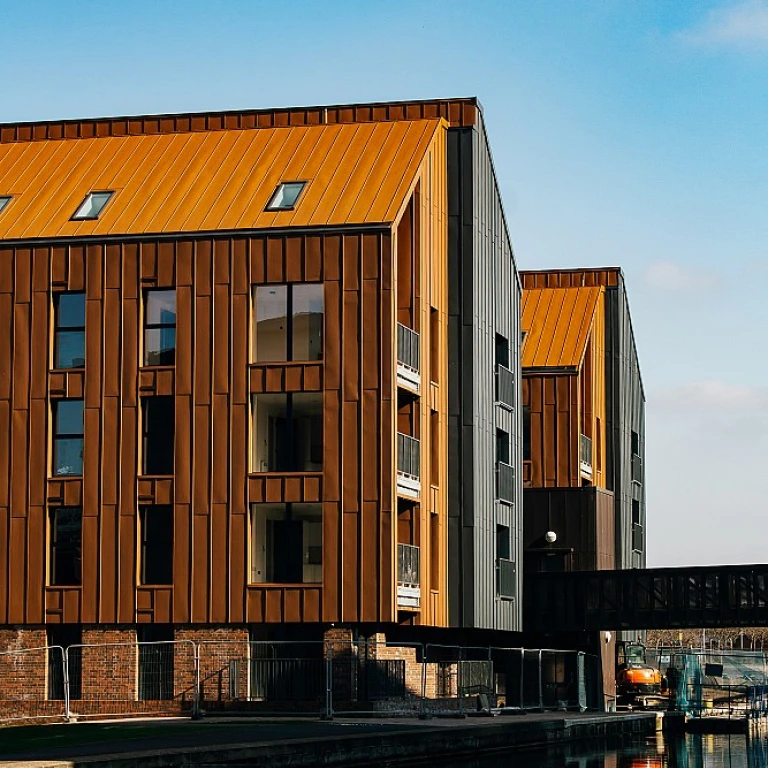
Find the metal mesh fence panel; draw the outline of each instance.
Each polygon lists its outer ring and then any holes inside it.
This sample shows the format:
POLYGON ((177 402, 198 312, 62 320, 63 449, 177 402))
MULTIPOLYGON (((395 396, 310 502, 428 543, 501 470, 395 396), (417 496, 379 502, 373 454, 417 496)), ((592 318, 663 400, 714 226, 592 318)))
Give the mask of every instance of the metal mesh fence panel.
POLYGON ((13 650, 0 652, 0 722, 9 722, 21 720, 39 720, 64 719, 66 715, 66 689, 64 671, 64 650, 58 646, 13 650))
POLYGON ((66 650, 66 666, 70 683, 69 709, 72 714, 81 717, 93 715, 124 715, 150 713, 164 713, 181 714, 192 712, 196 705, 197 693, 197 656, 195 643, 185 641, 168 642, 122 643, 95 645, 73 645, 66 650))

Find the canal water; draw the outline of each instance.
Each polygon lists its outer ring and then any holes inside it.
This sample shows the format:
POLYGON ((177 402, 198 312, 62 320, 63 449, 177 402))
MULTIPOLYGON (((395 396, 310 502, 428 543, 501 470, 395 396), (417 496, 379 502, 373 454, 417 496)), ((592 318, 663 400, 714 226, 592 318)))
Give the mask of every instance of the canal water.
POLYGON ((768 768, 768 738, 765 734, 755 738, 732 735, 689 735, 664 738, 659 735, 634 741, 616 742, 588 741, 536 750, 517 751, 506 754, 487 755, 457 760, 440 760, 440 768, 674 768, 768 768))

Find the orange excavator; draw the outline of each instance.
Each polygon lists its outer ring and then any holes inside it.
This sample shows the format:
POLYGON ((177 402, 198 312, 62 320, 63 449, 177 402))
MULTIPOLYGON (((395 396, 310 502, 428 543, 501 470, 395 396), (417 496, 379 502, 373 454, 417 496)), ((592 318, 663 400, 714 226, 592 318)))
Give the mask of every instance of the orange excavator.
POLYGON ((638 643, 626 643, 623 648, 623 655, 620 651, 616 679, 617 704, 631 709, 655 709, 667 706, 667 691, 661 673, 659 669, 647 663, 646 658, 645 647, 638 643))

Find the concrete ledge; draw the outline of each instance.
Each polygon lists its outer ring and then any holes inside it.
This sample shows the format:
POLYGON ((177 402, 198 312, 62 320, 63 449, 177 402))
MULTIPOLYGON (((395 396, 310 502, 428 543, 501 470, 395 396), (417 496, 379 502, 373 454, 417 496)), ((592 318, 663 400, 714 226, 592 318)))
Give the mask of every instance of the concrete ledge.
POLYGON ((31 766, 38 768, 122 768, 163 768, 171 766, 247 764, 248 768, 300 768, 311 766, 361 766, 379 764, 384 761, 433 760, 449 755, 453 757, 612 736, 641 735, 656 732, 657 719, 654 713, 593 716, 555 716, 533 720, 506 717, 428 725, 400 730, 343 736, 325 736, 317 738, 181 748, 84 757, 71 760, 32 761, 0 764, 4 768, 31 766))

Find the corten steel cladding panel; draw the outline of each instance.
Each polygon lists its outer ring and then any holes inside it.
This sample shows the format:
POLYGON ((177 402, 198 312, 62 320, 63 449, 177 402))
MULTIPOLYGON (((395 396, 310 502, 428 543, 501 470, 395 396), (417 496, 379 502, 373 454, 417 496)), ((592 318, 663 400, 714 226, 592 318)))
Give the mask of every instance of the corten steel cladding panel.
MULTIPOLYGON (((250 235, 87 244, 64 243, 41 247, 0 245, 0 320, 9 331, 0 340, 0 623, 28 624, 48 622, 116 623, 153 622, 200 623, 367 621, 395 621, 394 428, 395 364, 394 245, 390 226, 373 231, 349 233, 250 235), (324 568, 322 585, 247 585, 249 503, 315 500, 323 505, 324 568), (305 390, 324 393, 324 473, 248 475, 250 396, 257 391, 305 390), (250 295, 254 284, 319 281, 325 284, 325 355, 322 363, 250 364, 249 352, 250 295), (140 504, 174 504, 174 584, 167 587, 137 587, 136 532, 140 504), (83 587, 46 587, 46 508, 83 505, 83 587), (174 477, 139 477, 139 398, 154 394, 174 396, 176 415, 174 477), (86 371, 49 371, 50 291, 86 291, 86 371), (49 398, 83 397, 85 401, 84 478, 48 478, 49 398), (146 288, 174 288, 177 293, 176 366, 140 369, 141 295, 146 288)), ((420 185, 421 252, 428 255, 422 285, 430 285, 431 298, 421 297, 425 313, 431 300, 440 311, 442 340, 447 336, 445 130, 439 131, 425 153, 412 183, 420 185)), ((422 621, 445 622, 443 582, 422 613, 422 621)), ((440 381, 447 378, 447 360, 442 356, 440 381)), ((444 417, 445 402, 438 396, 434 401, 444 417)), ((447 559, 442 551, 440 564, 443 581, 447 559)), ((405 207, 413 190, 407 189, 401 202, 405 207)))
POLYGON ((445 124, 440 120, 245 130, 0 144, 0 194, 12 194, 13 199, 0 218, 0 239, 21 240, 48 238, 203 232, 389 223, 396 219, 422 165, 426 151, 445 124), (71 221, 71 217, 86 195, 93 190, 114 190, 114 194, 97 220, 71 221), (280 181, 306 181, 306 185, 293 209, 280 211, 265 210, 280 181))
POLYGON ((51 140, 66 138, 90 138, 112 136, 141 135, 283 127, 309 125, 436 119, 443 118, 451 127, 476 126, 481 107, 475 97, 438 100, 358 104, 202 113, 133 116, 1 124, 0 129, 0 143, 51 140))

